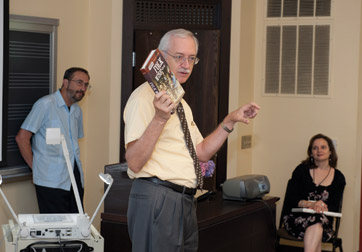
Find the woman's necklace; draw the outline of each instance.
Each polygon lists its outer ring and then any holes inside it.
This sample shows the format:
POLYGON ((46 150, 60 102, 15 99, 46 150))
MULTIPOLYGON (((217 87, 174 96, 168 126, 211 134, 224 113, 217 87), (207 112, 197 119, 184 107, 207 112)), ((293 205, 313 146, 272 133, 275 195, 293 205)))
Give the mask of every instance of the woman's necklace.
MULTIPOLYGON (((329 165, 329 169, 327 175, 317 184, 315 183, 317 188, 319 186, 326 180, 326 178, 329 176, 331 168, 329 165)), ((317 168, 314 168, 313 171, 313 180, 315 181, 315 169, 317 168)))

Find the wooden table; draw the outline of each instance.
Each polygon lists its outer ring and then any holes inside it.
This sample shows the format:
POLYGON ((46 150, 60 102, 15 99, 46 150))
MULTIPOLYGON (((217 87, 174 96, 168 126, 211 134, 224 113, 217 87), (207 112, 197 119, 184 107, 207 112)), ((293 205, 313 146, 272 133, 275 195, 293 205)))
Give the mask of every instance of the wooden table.
MULTIPOLYGON (((218 192, 213 197, 208 200, 198 203, 197 208, 197 212, 199 231, 199 251, 202 252, 226 252, 240 251, 247 252, 263 252, 274 251, 275 237, 275 213, 276 207, 275 203, 280 199, 276 197, 265 197, 261 200, 246 202, 223 200, 222 196, 222 192, 218 192)), ((121 201, 115 197, 121 195, 120 188, 124 195, 127 185, 132 181, 125 182, 114 189, 111 195, 111 190, 106 200, 105 211, 101 215, 101 234, 105 240, 105 252, 112 252, 131 251, 131 242, 128 237, 126 210, 125 206, 116 208, 121 201)))
POLYGON ((275 203, 280 199, 276 197, 265 197, 261 200, 255 201, 245 202, 225 200, 222 199, 222 192, 218 192, 215 197, 207 201, 199 203, 197 207, 197 212, 199 231, 199 251, 218 252, 231 251, 256 252, 262 252, 275 251, 275 243, 276 239, 275 228, 275 215, 276 207, 275 203))

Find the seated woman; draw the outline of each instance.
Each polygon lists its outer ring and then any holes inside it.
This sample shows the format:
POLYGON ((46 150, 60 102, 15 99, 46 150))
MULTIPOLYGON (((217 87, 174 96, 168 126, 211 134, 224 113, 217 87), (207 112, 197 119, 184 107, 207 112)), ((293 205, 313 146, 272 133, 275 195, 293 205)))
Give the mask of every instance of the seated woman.
POLYGON ((321 251, 321 243, 329 240, 333 234, 332 226, 333 222, 333 218, 326 216, 320 212, 327 211, 338 212, 340 201, 341 200, 346 182, 343 174, 336 168, 337 164, 337 155, 332 140, 328 137, 321 134, 317 134, 311 138, 307 151, 308 156, 293 172, 291 180, 289 184, 284 203, 285 211, 286 215, 282 217, 285 228, 289 234, 304 241, 304 251, 312 251, 314 252, 321 251), (319 214, 299 213, 291 212, 291 208, 309 208, 314 210, 319 214))

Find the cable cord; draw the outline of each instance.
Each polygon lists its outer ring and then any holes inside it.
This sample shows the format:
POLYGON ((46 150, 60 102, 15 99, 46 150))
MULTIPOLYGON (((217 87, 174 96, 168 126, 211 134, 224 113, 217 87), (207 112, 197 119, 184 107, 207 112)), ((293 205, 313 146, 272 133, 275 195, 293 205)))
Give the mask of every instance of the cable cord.
POLYGON ((60 234, 58 234, 58 239, 59 247, 59 251, 64 252, 61 240, 60 234))
POLYGON ((60 249, 57 251, 62 251, 64 252, 69 250, 67 247, 68 245, 71 246, 70 249, 78 248, 79 245, 79 250, 76 251, 79 252, 85 251, 84 252, 94 251, 94 247, 89 247, 86 243, 80 240, 61 240, 60 242, 58 241, 40 241, 30 244, 24 249, 20 250, 20 252, 40 251, 38 250, 42 248, 43 248, 42 252, 46 248, 50 248, 52 252, 56 248, 60 249), (55 245, 52 247, 47 247, 51 245, 55 245))
MULTIPOLYGON (((268 210, 268 211, 270 214, 272 225, 274 232, 275 237, 275 241, 277 241, 277 234, 276 219, 274 222, 274 216, 271 208, 270 205, 267 204, 264 200, 260 199, 252 199, 254 200, 250 200, 256 202, 261 202, 265 205, 268 210)), ((276 248, 276 243, 273 244, 274 248, 276 248)))
POLYGON ((80 244, 80 249, 76 252, 81 252, 83 250, 83 246, 84 245, 80 244))

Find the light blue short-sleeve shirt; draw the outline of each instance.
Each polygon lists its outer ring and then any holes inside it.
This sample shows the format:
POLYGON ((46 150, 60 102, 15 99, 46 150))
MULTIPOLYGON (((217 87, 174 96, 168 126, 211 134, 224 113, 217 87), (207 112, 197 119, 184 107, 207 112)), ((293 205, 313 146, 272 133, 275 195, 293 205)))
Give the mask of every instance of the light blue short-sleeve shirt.
POLYGON ((80 156, 80 151, 78 143, 78 139, 83 137, 84 133, 83 131, 82 112, 78 104, 74 103, 69 109, 65 103, 59 90, 53 94, 48 95, 41 98, 34 104, 30 112, 23 123, 21 128, 33 133, 32 140, 33 162, 33 178, 34 184, 41 186, 61 189, 69 191, 71 187, 71 182, 61 144, 55 145, 50 145, 46 144, 46 128, 60 128, 61 132, 64 136, 67 146, 71 163, 74 170, 74 163, 76 160, 81 177, 82 184, 84 188, 84 178, 80 156))

